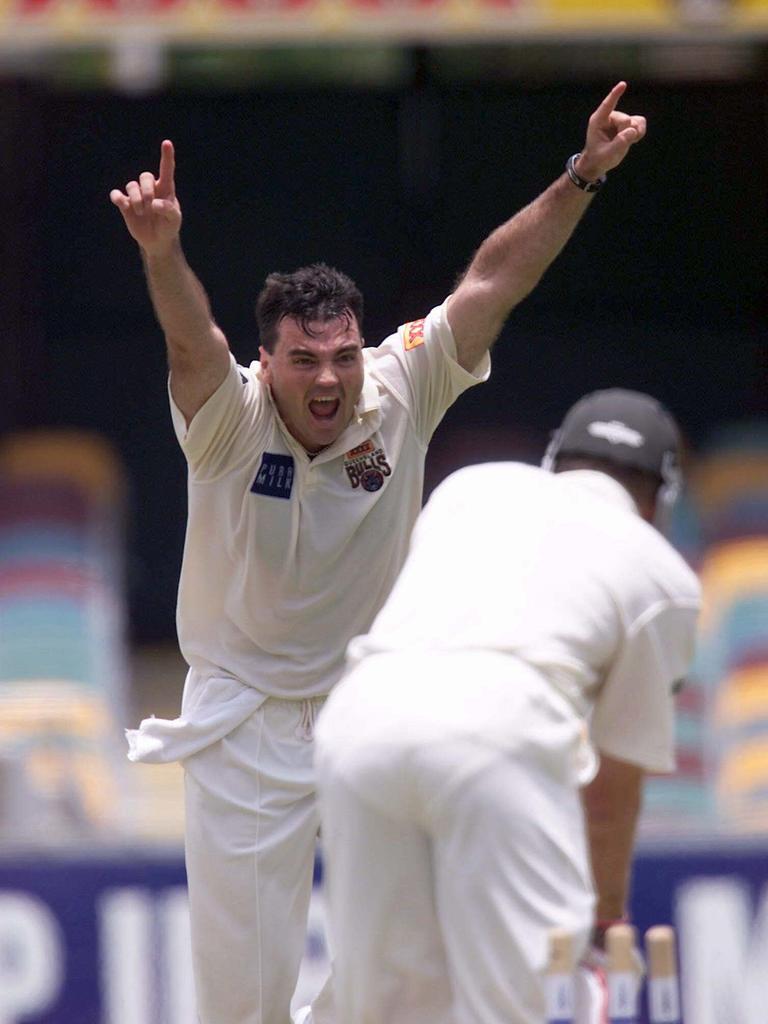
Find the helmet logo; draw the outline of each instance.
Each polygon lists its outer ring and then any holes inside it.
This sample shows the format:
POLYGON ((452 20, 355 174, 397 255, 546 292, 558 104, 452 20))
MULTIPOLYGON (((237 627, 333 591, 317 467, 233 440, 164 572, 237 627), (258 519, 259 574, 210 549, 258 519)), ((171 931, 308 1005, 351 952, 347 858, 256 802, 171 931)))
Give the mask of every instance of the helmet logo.
POLYGON ((609 422, 601 421, 594 421, 587 426, 587 432, 592 436, 605 439, 611 444, 624 444, 634 448, 641 448, 645 442, 644 435, 615 419, 609 422))

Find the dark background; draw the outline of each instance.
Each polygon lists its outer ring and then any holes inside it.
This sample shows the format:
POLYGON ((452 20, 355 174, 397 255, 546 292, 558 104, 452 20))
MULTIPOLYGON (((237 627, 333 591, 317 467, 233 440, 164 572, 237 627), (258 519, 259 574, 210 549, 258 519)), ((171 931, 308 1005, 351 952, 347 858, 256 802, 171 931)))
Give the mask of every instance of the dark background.
MULTIPOLYGON (((441 301, 485 234, 550 184, 582 142, 588 116, 618 76, 566 83, 453 81, 432 71, 428 54, 417 53, 408 81, 387 87, 269 87, 212 91, 187 86, 140 97, 68 90, 38 81, 0 82, 0 159, 4 196, 0 256, 4 283, 0 297, 0 431, 50 424, 93 428, 111 440, 127 466, 129 481, 129 579, 133 638, 140 641, 170 637, 184 526, 185 473, 166 409, 164 344, 148 301, 137 251, 107 193, 157 163, 161 138, 176 142, 184 245, 240 362, 258 357, 252 306, 264 275, 322 259, 352 274, 366 297, 365 335, 371 344, 441 301)), ((442 468, 471 457, 538 457, 549 430, 583 391, 615 384, 650 391, 667 403, 682 421, 694 452, 706 448, 723 424, 768 412, 766 317, 766 91, 765 82, 657 82, 634 79, 621 108, 648 116, 649 133, 597 197, 573 240, 531 297, 515 310, 495 351, 493 380, 461 398, 437 432, 432 457, 442 468)))

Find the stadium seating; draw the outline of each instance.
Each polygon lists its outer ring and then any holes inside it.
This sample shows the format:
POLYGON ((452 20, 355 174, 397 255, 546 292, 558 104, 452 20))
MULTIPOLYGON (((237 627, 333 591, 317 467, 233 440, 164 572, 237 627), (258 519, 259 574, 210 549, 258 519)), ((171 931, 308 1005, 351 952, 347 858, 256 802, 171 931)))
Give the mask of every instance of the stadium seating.
POLYGON ((52 842, 89 833, 109 832, 119 826, 122 743, 117 723, 125 721, 126 679, 123 507, 125 486, 120 464, 104 440, 74 431, 40 432, 12 435, 0 443, 0 780, 0 834, 4 841, 52 842), (17 799, 21 786, 26 799, 17 799))
POLYGON ((678 812, 683 825, 699 822, 701 827, 726 834, 764 834, 768 829, 768 425, 760 423, 725 429, 693 466, 690 483, 690 508, 682 514, 688 531, 686 540, 675 538, 700 573, 704 596, 698 653, 692 679, 680 699, 678 733, 680 764, 677 776, 650 784, 645 829, 651 831, 668 826, 678 812))

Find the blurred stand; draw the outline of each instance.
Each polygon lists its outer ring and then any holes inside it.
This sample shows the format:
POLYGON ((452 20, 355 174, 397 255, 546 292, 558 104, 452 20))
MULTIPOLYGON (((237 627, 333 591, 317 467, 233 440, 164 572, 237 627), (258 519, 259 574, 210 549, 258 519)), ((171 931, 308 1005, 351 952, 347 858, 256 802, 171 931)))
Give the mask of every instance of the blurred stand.
POLYGON ((729 832, 768 834, 768 423, 763 422, 721 432, 699 464, 692 484, 701 514, 702 554, 699 567, 706 600, 701 626, 698 674, 706 690, 716 813, 722 828, 729 832))
POLYGON ((123 518, 125 483, 120 465, 105 441, 98 437, 73 431, 38 431, 7 436, 0 446, 0 768, 1 780, 0 835, 4 843, 49 845, 92 836, 112 835, 122 830, 124 779, 118 751, 119 725, 125 718, 128 685, 125 640, 124 525, 123 518))

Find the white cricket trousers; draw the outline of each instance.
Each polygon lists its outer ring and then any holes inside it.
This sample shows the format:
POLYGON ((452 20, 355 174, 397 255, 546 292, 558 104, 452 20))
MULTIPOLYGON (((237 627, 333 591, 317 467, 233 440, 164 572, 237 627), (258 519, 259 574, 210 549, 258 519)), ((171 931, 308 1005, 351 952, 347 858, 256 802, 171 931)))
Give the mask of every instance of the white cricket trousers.
POLYGON ((592 920, 594 901, 577 779, 584 729, 572 708, 524 667, 511 681, 507 658, 505 689, 499 690, 499 666, 479 655, 401 659, 390 655, 367 659, 334 692, 320 722, 316 751, 330 926, 335 939, 334 983, 338 1024, 545 1024, 543 979, 551 929, 564 926, 573 933, 578 953, 584 947, 592 920))
MULTIPOLYGON (((319 819, 315 796, 312 724, 324 700, 305 701, 268 698, 254 713, 228 735, 185 760, 186 843, 185 850, 190 906, 193 963, 200 1024, 290 1024, 290 1006, 304 948, 319 819)), ((322 1022, 322 1014, 315 1013, 315 1022, 322 1022)))

